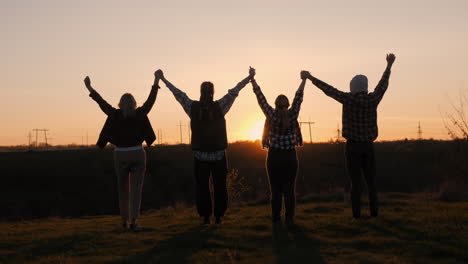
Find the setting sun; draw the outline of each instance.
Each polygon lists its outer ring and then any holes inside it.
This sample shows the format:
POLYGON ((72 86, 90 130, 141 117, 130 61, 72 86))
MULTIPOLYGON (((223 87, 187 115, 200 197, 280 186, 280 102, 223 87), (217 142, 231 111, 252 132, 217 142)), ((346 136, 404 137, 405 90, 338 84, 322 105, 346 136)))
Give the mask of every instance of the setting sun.
POLYGON ((246 135, 249 140, 253 140, 254 141, 260 139, 261 139, 263 131, 264 123, 266 121, 262 120, 259 120, 255 123, 247 130, 246 135))

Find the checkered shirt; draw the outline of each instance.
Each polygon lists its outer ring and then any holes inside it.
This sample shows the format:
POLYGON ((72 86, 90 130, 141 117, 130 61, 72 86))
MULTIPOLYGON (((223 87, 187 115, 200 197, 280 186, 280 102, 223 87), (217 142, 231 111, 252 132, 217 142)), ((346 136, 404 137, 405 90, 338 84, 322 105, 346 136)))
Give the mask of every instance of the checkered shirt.
POLYGON ((302 145, 303 143, 302 135, 300 130, 298 121, 297 121, 304 94, 305 81, 301 82, 299 89, 297 90, 292 104, 288 112, 290 123, 287 129, 283 131, 280 127, 279 117, 276 113, 275 109, 270 106, 267 101, 256 81, 252 80, 253 89, 259 104, 267 119, 265 123, 264 134, 262 140, 262 144, 264 148, 267 148, 279 150, 291 150, 295 148, 295 146, 302 145))
POLYGON ((387 68, 378 84, 373 92, 369 93, 363 92, 355 93, 343 92, 312 76, 312 82, 327 95, 339 102, 343 105, 342 116, 342 136, 348 140, 360 142, 372 142, 378 137, 377 114, 377 108, 385 93, 388 87, 391 70, 387 68))

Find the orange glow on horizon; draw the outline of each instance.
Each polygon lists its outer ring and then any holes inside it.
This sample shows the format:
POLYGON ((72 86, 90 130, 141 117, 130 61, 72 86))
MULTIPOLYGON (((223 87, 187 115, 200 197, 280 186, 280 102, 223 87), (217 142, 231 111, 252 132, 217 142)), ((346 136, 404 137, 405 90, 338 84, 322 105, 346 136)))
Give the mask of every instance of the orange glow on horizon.
POLYGON ((251 127, 246 130, 246 136, 248 139, 249 140, 255 141, 256 140, 261 139, 263 131, 264 125, 265 120, 258 120, 257 122, 250 126, 251 127))

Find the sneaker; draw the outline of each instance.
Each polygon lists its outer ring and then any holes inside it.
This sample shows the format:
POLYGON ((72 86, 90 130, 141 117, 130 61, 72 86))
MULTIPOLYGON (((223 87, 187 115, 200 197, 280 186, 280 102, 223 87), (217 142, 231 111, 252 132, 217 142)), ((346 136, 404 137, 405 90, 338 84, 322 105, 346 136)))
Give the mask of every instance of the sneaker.
POLYGON ((291 227, 295 225, 294 218, 292 217, 286 217, 285 222, 287 226, 291 227))
POLYGON ((137 222, 136 221, 130 224, 130 229, 133 229, 131 230, 136 231, 137 230, 139 226, 137 222))
POLYGON ((272 227, 273 231, 279 231, 281 229, 282 225, 281 220, 273 220, 272 223, 272 227))

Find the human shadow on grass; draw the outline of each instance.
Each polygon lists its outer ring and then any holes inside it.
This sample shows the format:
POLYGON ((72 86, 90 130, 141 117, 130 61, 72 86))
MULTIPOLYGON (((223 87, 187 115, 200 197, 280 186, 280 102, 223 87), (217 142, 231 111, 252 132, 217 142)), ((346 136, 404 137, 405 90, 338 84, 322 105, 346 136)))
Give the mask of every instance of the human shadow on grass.
POLYGON ((274 254, 277 256, 277 263, 312 263, 317 264, 326 263, 320 253, 320 242, 312 237, 306 228, 298 225, 293 226, 288 228, 284 227, 273 228, 272 233, 274 254))
MULTIPOLYGON (((379 236, 393 238, 397 237, 401 241, 405 241, 407 246, 411 245, 412 251, 415 257, 420 256, 425 256, 430 258, 443 260, 452 259, 467 261, 468 257, 462 253, 466 251, 462 242, 451 234, 429 234, 423 230, 419 230, 410 226, 407 221, 400 219, 381 219, 380 223, 372 222, 367 223, 368 227, 379 236)), ((369 245, 369 247, 377 247, 377 245, 369 245)), ((385 246, 391 246, 390 244, 385 246)))
POLYGON ((91 234, 82 234, 78 235, 71 235, 53 238, 33 240, 24 244, 8 245, 5 247, 2 246, 3 249, 7 249, 16 248, 16 252, 13 254, 6 254, 0 256, 0 263, 14 261, 21 263, 20 259, 35 260, 43 257, 61 255, 66 254, 69 252, 74 252, 80 245, 89 243, 95 239, 95 235, 91 234))
POLYGON ((196 226, 182 233, 178 233, 163 241, 155 242, 157 244, 152 248, 146 251, 142 252, 117 260, 109 262, 109 264, 136 263, 190 263, 190 256, 204 249, 214 248, 208 241, 209 239, 213 237, 213 232, 215 231, 215 227, 211 226, 196 226))

